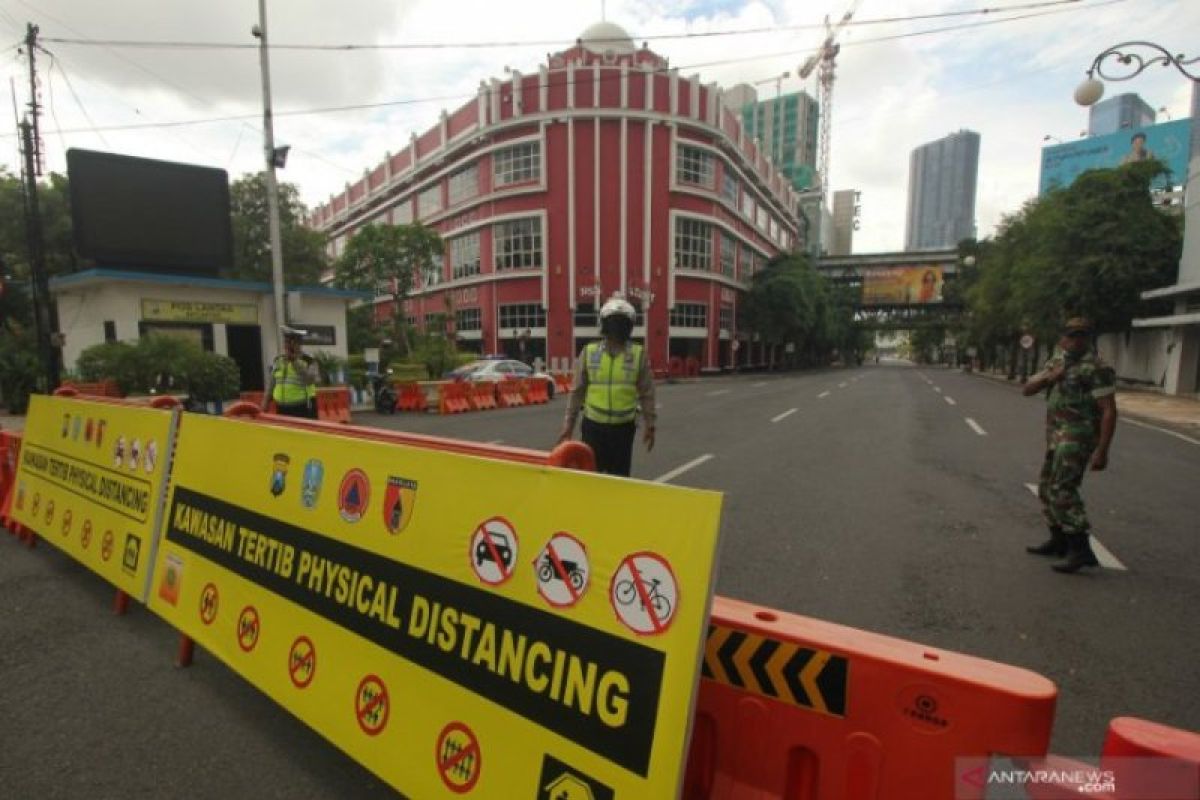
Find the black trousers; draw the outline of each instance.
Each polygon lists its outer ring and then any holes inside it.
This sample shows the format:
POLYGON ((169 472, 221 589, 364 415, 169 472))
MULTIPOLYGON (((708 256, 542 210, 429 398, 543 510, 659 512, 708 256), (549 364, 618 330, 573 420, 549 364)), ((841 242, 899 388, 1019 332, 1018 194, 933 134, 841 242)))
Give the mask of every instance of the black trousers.
POLYGON ((315 419, 317 418, 316 409, 311 403, 307 403, 289 404, 287 405, 276 403, 276 413, 285 416, 315 419))
POLYGON ((581 434, 583 442, 590 446, 596 455, 597 472, 628 477, 631 472, 632 449, 636 431, 636 424, 632 422, 620 424, 607 424, 595 422, 585 417, 582 422, 581 434))

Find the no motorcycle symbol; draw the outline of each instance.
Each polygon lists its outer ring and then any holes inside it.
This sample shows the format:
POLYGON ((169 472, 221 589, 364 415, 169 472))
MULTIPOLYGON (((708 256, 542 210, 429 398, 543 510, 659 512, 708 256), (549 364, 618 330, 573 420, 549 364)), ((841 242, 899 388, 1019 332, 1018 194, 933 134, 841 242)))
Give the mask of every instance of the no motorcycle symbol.
POLYGON ((239 617, 237 632, 239 648, 248 653, 253 650, 258 641, 261 627, 258 612, 253 606, 247 606, 242 611, 239 617))
POLYGON ((534 566, 538 592, 550 604, 557 607, 569 607, 578 603, 590 583, 590 567, 585 546, 576 538, 564 531, 554 535, 534 560, 534 566))
POLYGON ((294 642, 289 653, 288 662, 289 677, 295 686, 300 689, 306 688, 314 678, 316 666, 316 656, 315 647, 310 639, 306 636, 300 636, 294 642))
POLYGON ((359 726, 367 735, 376 736, 386 727, 390 710, 390 704, 387 690, 381 679, 374 675, 368 675, 362 679, 356 691, 355 704, 355 712, 359 726))

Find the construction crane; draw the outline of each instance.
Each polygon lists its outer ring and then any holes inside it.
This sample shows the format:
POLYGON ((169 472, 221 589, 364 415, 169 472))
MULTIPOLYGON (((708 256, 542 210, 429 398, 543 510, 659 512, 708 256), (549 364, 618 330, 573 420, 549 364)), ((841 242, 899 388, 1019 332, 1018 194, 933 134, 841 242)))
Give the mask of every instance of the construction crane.
POLYGON ((825 38, 819 49, 804 62, 799 71, 800 80, 806 80, 818 66, 819 102, 820 125, 818 134, 817 187, 821 193, 822 201, 828 190, 833 89, 835 76, 835 60, 841 48, 836 39, 851 19, 861 0, 852 0, 848 9, 837 23, 831 26, 829 16, 825 17, 825 38))

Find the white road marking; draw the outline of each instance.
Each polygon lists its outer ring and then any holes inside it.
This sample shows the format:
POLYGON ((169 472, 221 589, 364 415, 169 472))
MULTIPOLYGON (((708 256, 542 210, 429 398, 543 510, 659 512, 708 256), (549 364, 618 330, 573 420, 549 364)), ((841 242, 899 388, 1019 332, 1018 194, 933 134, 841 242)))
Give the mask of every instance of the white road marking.
POLYGON ((713 397, 723 395, 728 393, 732 390, 728 389, 722 389, 720 390, 711 391, 707 393, 708 396, 713 397))
POLYGON ((767 385, 767 381, 762 381, 752 384, 752 388, 759 388, 767 385))
POLYGON ((689 462, 654 479, 654 482, 662 483, 666 483, 688 471, 714 458, 714 454, 705 454, 689 462))
POLYGON ((938 393, 942 393, 942 389, 941 388, 937 386, 932 386, 933 390, 938 393))
MULTIPOLYGON (((1103 567, 1116 570, 1127 571, 1127 567, 1093 535, 1089 535, 1090 542, 1092 549, 1095 554, 1097 559, 1103 567)), ((1036 497, 1038 496, 1038 488, 1036 484, 1028 483, 1024 483, 1025 487, 1036 497)))
POLYGON ((1168 429, 1146 423, 1123 416, 1121 416, 1119 421, 1124 422, 1137 426, 1157 431, 1182 440, 1195 445, 1200 445, 1200 440, 1185 435, 1168 429))
POLYGON ((824 398, 830 395, 831 392, 827 390, 819 394, 818 397, 820 399, 824 398))
POLYGON ((952 397, 943 395, 943 399, 945 400, 947 404, 952 406, 956 405, 956 401, 952 397))
POLYGON ((782 413, 771 419, 771 422, 774 423, 778 422, 794 413, 798 411, 798 408, 792 408, 782 413))
POLYGON ((847 387, 847 383, 845 382, 841 382, 843 383, 838 384, 838 388, 845 388, 847 387))
POLYGON ((986 436, 987 432, 975 421, 971 418, 968 417, 964 419, 968 425, 980 436, 986 436))

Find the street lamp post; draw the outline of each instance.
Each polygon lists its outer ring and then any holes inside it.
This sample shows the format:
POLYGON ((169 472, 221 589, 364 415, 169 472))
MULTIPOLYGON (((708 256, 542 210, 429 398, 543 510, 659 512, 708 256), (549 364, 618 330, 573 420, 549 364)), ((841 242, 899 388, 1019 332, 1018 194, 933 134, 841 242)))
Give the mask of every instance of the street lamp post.
POLYGON ((288 322, 285 310, 283 264, 276 175, 276 169, 286 157, 286 148, 277 149, 274 140, 266 11, 266 0, 259 0, 259 24, 251 31, 260 42, 260 63, 262 79, 265 170, 272 266, 272 278, 275 314, 276 335, 278 352, 284 352, 282 326, 288 322))
POLYGON ((1188 59, 1182 53, 1174 54, 1157 44, 1143 41, 1131 41, 1115 45, 1100 53, 1093 61, 1087 72, 1087 77, 1075 90, 1074 97, 1077 103, 1083 106, 1091 106, 1100 100, 1104 92, 1104 83, 1096 77, 1109 81, 1123 81, 1132 79, 1153 65, 1172 66, 1193 82, 1200 81, 1200 75, 1193 74, 1184 68, 1200 61, 1200 56, 1188 59), (1148 55, 1138 51, 1150 51, 1148 55))

